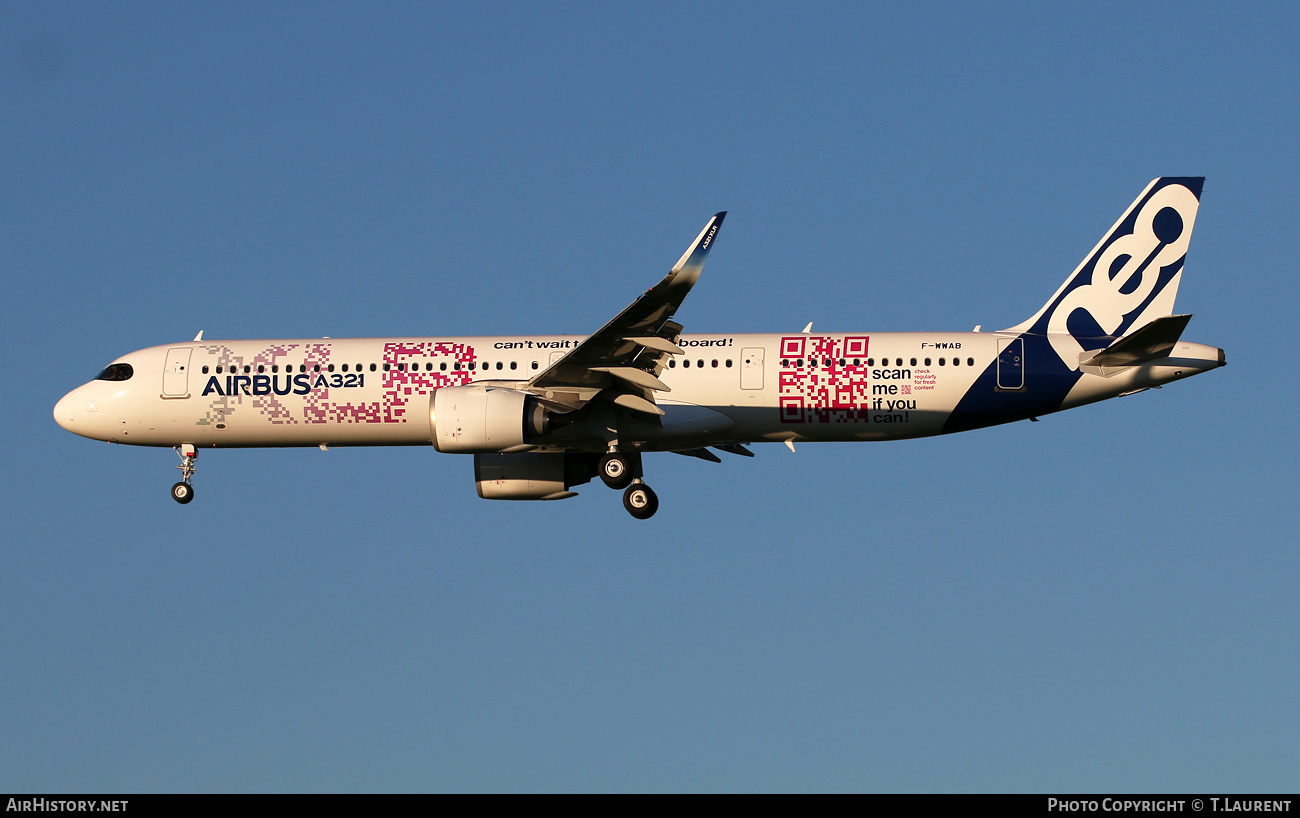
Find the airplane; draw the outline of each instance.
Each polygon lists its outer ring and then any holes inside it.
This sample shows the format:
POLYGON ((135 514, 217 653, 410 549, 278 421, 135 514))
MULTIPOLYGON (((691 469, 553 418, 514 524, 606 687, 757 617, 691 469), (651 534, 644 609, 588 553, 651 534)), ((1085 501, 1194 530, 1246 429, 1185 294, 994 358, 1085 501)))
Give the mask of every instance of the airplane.
POLYGON ((596 477, 623 494, 624 507, 636 519, 652 517, 658 498, 644 480, 642 454, 669 451, 720 463, 717 452, 753 457, 748 444, 891 440, 947 434, 1027 419, 1153 388, 1226 365, 1223 349, 1181 340, 1191 315, 1172 313, 1204 180, 1200 177, 1162 177, 1151 182, 1049 300, 1025 322, 993 332, 813 333, 811 323, 801 332, 766 334, 687 334, 674 318, 699 276, 727 213, 716 213, 665 277, 591 335, 250 340, 195 340, 143 349, 115 359, 94 380, 71 391, 54 408, 55 421, 77 435, 113 443, 175 448, 182 476, 170 492, 176 503, 191 503, 197 455, 201 449, 304 446, 431 445, 439 452, 472 455, 478 496, 496 500, 559 500, 596 477))

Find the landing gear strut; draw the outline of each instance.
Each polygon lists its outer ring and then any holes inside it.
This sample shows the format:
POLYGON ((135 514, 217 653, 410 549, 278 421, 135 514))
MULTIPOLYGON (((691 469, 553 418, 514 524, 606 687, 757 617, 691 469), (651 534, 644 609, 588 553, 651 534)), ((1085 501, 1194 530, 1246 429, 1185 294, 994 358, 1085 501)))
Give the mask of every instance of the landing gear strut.
POLYGON ((187 504, 194 499, 194 490, 191 484, 191 479, 196 470, 195 462, 197 457, 197 449, 191 444, 184 444, 174 448, 183 461, 178 467, 182 472, 182 481, 175 483, 171 489, 171 497, 180 504, 187 504))

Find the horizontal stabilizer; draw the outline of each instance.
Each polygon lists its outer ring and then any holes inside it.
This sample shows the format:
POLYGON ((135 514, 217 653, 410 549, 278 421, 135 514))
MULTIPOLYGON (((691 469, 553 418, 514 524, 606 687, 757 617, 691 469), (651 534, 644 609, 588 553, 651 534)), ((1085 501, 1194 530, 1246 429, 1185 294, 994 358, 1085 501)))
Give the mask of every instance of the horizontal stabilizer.
POLYGON ((1131 366, 1168 356, 1178 341, 1192 316, 1188 315, 1168 315, 1156 319, 1136 331, 1117 340, 1104 349, 1094 352, 1085 352, 1080 359, 1080 366, 1112 367, 1131 366))

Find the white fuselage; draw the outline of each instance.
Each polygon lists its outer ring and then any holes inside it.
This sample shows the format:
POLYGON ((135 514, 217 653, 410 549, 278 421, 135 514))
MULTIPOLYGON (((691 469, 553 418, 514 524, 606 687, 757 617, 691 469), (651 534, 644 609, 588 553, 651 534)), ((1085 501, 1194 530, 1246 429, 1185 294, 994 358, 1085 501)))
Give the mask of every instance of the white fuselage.
MULTIPOLYGON (((63 427, 87 437, 131 445, 196 447, 430 445, 430 393, 440 388, 487 381, 505 387, 526 382, 582 341, 583 336, 520 336, 510 337, 405 338, 196 341, 144 349, 116 359, 133 370, 126 381, 95 380, 70 392, 56 406, 54 416, 63 427)), ((670 391, 660 394, 661 421, 634 413, 621 424, 620 437, 647 450, 679 449, 718 443, 881 440, 941 434, 955 409, 984 378, 989 391, 1024 394, 1036 390, 1034 359, 1006 350, 1015 333, 910 333, 684 335, 678 343, 686 351, 658 374, 670 391)), ((1222 353, 1213 347, 1181 341, 1171 357, 1104 376, 1079 372, 1065 395, 1048 405, 1020 402, 964 428, 1016 420, 1151 387, 1221 365, 1222 353)), ((575 436, 554 443, 558 448, 602 450, 604 441, 575 436)))

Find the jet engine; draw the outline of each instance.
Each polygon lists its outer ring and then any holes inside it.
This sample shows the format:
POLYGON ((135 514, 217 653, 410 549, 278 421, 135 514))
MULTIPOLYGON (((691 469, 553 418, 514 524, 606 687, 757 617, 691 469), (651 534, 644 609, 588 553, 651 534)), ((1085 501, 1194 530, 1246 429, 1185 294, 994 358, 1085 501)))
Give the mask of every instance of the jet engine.
POLYGON ((474 458, 476 487, 480 498, 502 500, 555 500, 575 496, 569 488, 589 481, 595 474, 596 456, 587 454, 543 453, 530 452, 507 454, 476 454, 474 458))
POLYGON ((432 442, 437 451, 445 453, 479 453, 502 452, 526 445, 533 439, 547 434, 549 419, 547 411, 534 396, 514 389, 485 386, 468 385, 436 389, 430 397, 430 420, 432 442))

